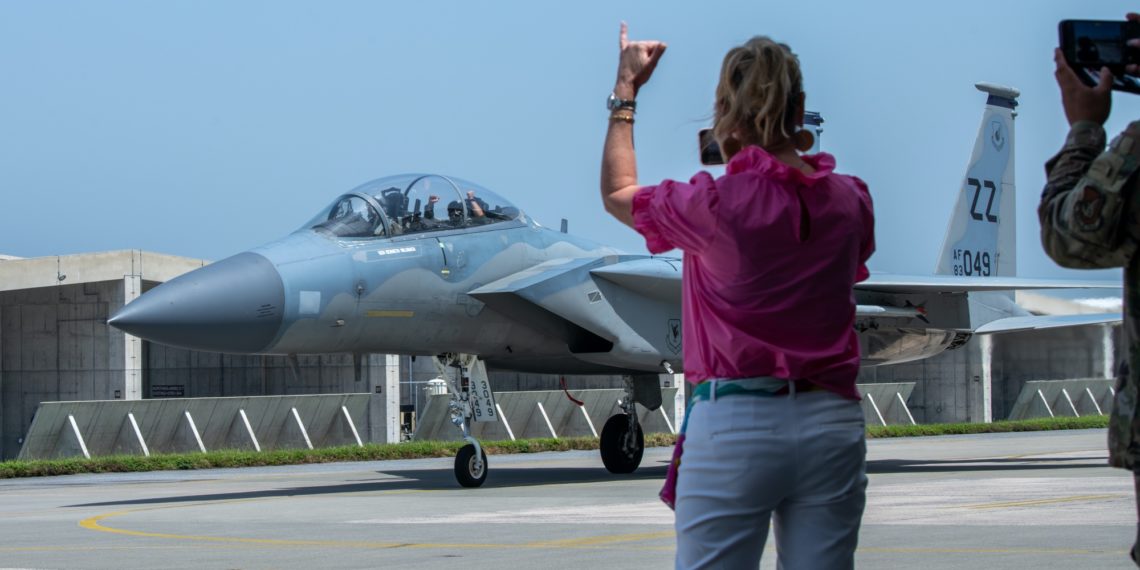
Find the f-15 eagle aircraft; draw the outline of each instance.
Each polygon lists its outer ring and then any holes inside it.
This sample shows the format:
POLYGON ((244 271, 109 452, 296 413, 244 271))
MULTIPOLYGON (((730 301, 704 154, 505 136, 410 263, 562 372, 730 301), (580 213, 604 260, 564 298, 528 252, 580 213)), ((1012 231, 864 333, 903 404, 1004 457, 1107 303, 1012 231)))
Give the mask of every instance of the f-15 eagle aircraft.
MULTIPOLYGON (((681 347, 681 259, 625 253, 580 237, 544 228, 505 198, 481 186, 450 176, 420 174, 385 177, 362 185, 338 197, 301 228, 283 238, 200 268, 152 289, 114 314, 107 322, 125 332, 163 344, 199 350, 244 354, 379 353, 431 356, 451 385, 451 418, 469 443, 456 454, 455 472, 462 486, 480 486, 489 469, 479 442, 470 435, 471 422, 499 419, 485 368, 549 373, 626 375, 623 412, 608 419, 601 434, 601 457, 610 472, 633 472, 640 463, 644 445, 634 403, 654 410, 661 405, 660 372, 684 371, 681 347)), ((1065 288, 1106 285, 1015 278, 1013 128, 1017 90, 986 84, 976 86, 989 96, 972 156, 950 223, 936 276, 874 275, 853 290, 864 365, 881 365, 928 357, 964 344, 972 335, 1115 321, 1120 315, 1032 316, 1013 303, 1008 291, 1023 288, 1065 288)))

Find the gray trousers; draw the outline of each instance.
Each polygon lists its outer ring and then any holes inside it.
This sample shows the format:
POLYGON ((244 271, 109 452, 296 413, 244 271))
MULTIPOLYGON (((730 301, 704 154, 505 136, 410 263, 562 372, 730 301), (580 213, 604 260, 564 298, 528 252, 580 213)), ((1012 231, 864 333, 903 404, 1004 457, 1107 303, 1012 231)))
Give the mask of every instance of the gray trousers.
POLYGON ((675 526, 677 537, 676 568, 758 568, 771 521, 774 525, 779 569, 786 570, 853 569, 858 532, 865 503, 866 476, 864 419, 860 404, 823 390, 784 396, 733 395, 695 403, 691 409, 678 479, 675 526))

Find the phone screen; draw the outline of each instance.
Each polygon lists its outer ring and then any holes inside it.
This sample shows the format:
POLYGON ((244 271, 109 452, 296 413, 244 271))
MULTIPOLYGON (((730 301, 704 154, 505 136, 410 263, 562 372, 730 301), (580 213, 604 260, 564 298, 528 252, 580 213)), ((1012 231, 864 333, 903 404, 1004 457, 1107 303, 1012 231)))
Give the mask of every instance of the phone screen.
POLYGON ((1072 21, 1072 35, 1074 39, 1073 52, 1075 62, 1084 65, 1124 65, 1123 22, 1085 21, 1072 21))
POLYGON ((1098 82, 1101 67, 1108 67, 1114 76, 1113 89, 1136 93, 1140 93, 1140 77, 1125 73, 1125 65, 1140 63, 1140 50, 1128 47, 1126 41, 1140 37, 1140 24, 1125 21, 1066 20, 1060 23, 1059 28, 1062 51, 1067 61, 1084 83, 1094 87, 1098 82))

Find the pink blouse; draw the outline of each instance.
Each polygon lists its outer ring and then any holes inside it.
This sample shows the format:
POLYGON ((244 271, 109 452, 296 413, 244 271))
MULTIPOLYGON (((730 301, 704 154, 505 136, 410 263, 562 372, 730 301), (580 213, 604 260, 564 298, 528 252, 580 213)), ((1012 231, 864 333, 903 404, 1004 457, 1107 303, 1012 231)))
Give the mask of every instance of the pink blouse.
POLYGON ((636 230, 645 237, 649 251, 656 254, 675 248, 683 249, 683 353, 686 378, 694 384, 709 378, 742 378, 760 376, 802 379, 852 399, 860 399, 855 384, 861 352, 854 327, 855 305, 853 285, 869 276, 865 263, 874 250, 872 201, 865 183, 855 177, 834 173, 835 159, 826 152, 802 157, 817 171, 810 175, 783 163, 764 150, 753 146, 738 152, 727 165, 726 174, 715 180, 706 172, 699 172, 687 184, 670 180, 643 188, 635 195, 632 209, 636 230))

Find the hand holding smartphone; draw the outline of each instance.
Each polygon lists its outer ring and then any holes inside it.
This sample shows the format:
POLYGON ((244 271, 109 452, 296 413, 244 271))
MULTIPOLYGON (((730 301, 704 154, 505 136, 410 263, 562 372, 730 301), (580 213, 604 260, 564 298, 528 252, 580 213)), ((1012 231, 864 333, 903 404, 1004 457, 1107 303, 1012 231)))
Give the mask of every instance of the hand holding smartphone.
POLYGON ((719 145, 713 135, 713 129, 709 128, 703 128, 698 133, 698 140, 700 160, 702 165, 709 166, 724 165, 724 160, 719 145))
MULTIPOLYGON (((803 125, 800 133, 797 133, 797 146, 802 143, 808 143, 798 148, 802 154, 815 154, 821 150, 820 137, 823 131, 822 126, 824 120, 819 112, 811 111, 805 111, 803 125), (804 135, 810 135, 807 139, 804 135)), ((724 159, 719 145, 714 136, 712 128, 705 128, 698 131, 698 145, 701 164, 707 166, 724 165, 724 159)))
POLYGON ((1112 89, 1140 94, 1140 77, 1127 73, 1126 66, 1140 64, 1140 49, 1128 46, 1128 41, 1140 38, 1140 22, 1131 21, 1069 20, 1059 22, 1060 46, 1066 60, 1085 85, 1094 86, 1098 83, 1101 67, 1108 67, 1113 75, 1112 89))

